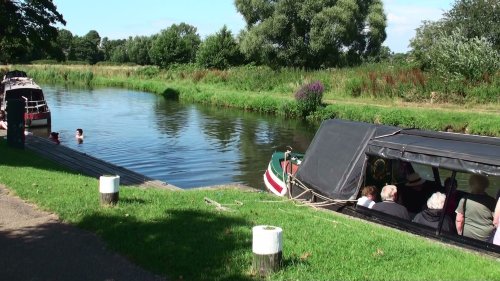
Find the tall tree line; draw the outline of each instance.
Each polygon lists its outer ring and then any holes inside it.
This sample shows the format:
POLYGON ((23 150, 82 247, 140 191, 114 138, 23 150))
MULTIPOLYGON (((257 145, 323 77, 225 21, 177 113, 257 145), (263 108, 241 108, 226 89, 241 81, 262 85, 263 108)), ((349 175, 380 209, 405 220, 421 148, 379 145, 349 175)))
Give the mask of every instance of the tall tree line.
MULTIPOLYGON (((332 67, 358 64, 366 60, 375 59, 388 51, 381 46, 386 37, 386 18, 381 0, 235 0, 235 5, 246 21, 246 28, 236 36, 225 26, 215 33, 202 40, 198 34, 196 27, 185 23, 174 24, 152 36, 139 36, 116 40, 101 37, 97 31, 92 30, 83 36, 73 35, 70 31, 63 29, 56 30, 51 24, 64 23, 64 19, 56 10, 51 0, 25 1, 3 0, 0 4, 14 6, 22 10, 35 3, 41 3, 39 8, 45 11, 46 24, 50 33, 44 37, 45 48, 38 48, 40 40, 31 37, 29 31, 24 34, 12 34, 6 42, 0 40, 0 47, 15 50, 12 46, 20 38, 26 39, 15 46, 23 50, 15 54, 6 52, 0 59, 3 62, 30 61, 40 59, 48 59, 60 61, 78 61, 94 64, 101 61, 117 63, 130 63, 142 65, 155 65, 164 68, 174 64, 196 63, 203 67, 223 69, 234 65, 250 63, 275 67, 290 67, 313 68, 332 67)), ((19 17, 15 12, 9 12, 10 18, 19 17)), ((13 19, 9 26, 16 27, 13 19)))

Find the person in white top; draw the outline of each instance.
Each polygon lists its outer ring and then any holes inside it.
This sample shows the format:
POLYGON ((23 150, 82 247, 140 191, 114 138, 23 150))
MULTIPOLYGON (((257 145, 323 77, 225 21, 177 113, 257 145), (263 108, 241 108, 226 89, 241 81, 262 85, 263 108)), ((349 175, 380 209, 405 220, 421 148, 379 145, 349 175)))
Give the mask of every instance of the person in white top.
POLYGON ((356 204, 371 209, 375 203, 377 194, 377 191, 375 186, 365 186, 362 190, 361 196, 358 200, 356 204))

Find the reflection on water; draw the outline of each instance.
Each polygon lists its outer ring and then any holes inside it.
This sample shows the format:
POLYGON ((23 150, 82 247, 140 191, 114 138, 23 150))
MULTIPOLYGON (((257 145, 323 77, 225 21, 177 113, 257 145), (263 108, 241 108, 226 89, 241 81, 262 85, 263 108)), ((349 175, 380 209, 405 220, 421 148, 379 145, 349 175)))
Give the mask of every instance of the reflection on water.
MULTIPOLYGON (((287 120, 278 117, 227 109, 215 108, 201 105, 177 103, 152 94, 122 89, 68 89, 58 86, 44 86, 44 92, 52 113, 52 130, 60 133, 61 144, 113 163, 184 188, 233 183, 240 183, 263 189, 262 175, 267 167, 272 152, 283 149, 286 145, 291 145, 295 151, 305 151, 309 144, 317 128, 296 120, 287 120), (76 128, 83 128, 85 137, 80 145, 74 137, 76 128)), ((46 137, 50 131, 38 128, 33 134, 46 137)))

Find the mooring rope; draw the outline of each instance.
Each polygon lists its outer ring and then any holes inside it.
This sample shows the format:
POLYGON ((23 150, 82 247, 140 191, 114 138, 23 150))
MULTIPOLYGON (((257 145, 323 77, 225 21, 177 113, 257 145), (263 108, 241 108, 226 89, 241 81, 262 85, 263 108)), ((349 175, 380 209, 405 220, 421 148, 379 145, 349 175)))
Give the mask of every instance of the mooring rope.
POLYGON ((325 207, 333 205, 349 203, 350 202, 357 202, 357 200, 349 200, 351 199, 344 200, 336 199, 332 199, 320 194, 309 188, 297 178, 290 174, 288 174, 287 182, 289 183, 289 187, 288 191, 289 197, 292 200, 297 201, 309 206, 316 207, 325 207), (305 191, 296 196, 292 196, 291 191, 291 184, 294 184, 305 191), (299 198, 309 192, 313 195, 309 200, 299 198), (322 202, 311 202, 313 196, 319 198, 323 200, 322 202))

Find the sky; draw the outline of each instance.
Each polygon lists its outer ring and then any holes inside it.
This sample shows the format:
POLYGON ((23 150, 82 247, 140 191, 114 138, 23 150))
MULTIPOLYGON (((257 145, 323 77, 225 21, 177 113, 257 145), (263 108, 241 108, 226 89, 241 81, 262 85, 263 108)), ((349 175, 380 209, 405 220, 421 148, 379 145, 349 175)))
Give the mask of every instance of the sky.
MULTIPOLYGON (((224 24, 236 35, 241 30, 245 28, 244 18, 236 11, 234 0, 84 0, 53 0, 58 10, 67 22, 66 26, 58 26, 69 30, 75 35, 84 36, 89 30, 97 30, 101 37, 107 37, 111 39, 124 39, 130 36, 153 35, 174 24, 184 22, 196 27, 199 35, 203 38, 220 30, 224 24)), ((387 38, 384 44, 394 52, 407 52, 410 39, 415 35, 415 29, 420 26, 423 20, 436 20, 441 18, 443 13, 451 9, 454 0, 383 0, 384 8, 387 18, 387 38)))

